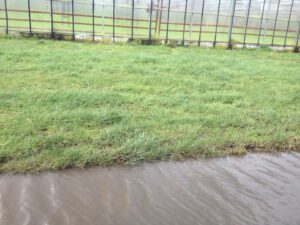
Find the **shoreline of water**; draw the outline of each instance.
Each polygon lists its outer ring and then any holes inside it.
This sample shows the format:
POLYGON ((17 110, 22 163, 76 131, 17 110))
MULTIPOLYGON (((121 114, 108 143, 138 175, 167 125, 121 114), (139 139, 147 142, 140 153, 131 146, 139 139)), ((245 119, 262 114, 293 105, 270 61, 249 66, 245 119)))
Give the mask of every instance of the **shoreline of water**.
POLYGON ((184 224, 235 224, 244 225, 265 224, 280 225, 285 224, 298 225, 300 221, 300 192, 300 153, 283 153, 279 156, 267 154, 248 154, 243 157, 233 157, 192 160, 181 162, 162 162, 134 167, 91 168, 83 170, 69 170, 57 172, 48 172, 37 175, 0 175, 0 224, 7 225, 31 224, 72 224, 76 225, 89 224, 118 224, 122 225, 147 224, 184 224))

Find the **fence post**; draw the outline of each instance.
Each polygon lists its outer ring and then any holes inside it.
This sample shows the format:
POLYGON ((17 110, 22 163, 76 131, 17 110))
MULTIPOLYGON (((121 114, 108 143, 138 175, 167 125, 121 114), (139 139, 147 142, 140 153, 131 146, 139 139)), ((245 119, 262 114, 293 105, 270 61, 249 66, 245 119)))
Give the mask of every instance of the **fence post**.
POLYGON ((28 13, 29 27, 29 35, 32 36, 32 28, 31 13, 31 7, 30 0, 28 0, 27 4, 28 2, 28 13))
POLYGON ((183 28, 183 36, 182 45, 184 45, 185 39, 185 34, 186 20, 187 8, 188 0, 186 0, 185 3, 184 19, 183 23, 184 21, 183 28))
POLYGON ((132 0, 132 8, 131 23, 131 40, 133 40, 134 32, 134 16, 135 4, 135 0, 132 0))
POLYGON ((268 27, 268 26, 270 18, 271 10, 271 6, 272 0, 269 0, 268 6, 267 15, 265 19, 263 31, 263 39, 264 41, 267 35, 268 27))
POLYGON ((155 37, 157 37, 158 24, 159 16, 159 12, 160 0, 157 0, 156 14, 155 23, 155 37))
POLYGON ((169 0, 168 4, 167 19, 167 23, 166 34, 166 38, 165 42, 167 43, 168 42, 168 38, 169 26, 169 22, 170 12, 170 8, 171 0, 169 0))
POLYGON ((158 19, 156 22, 157 23, 156 26, 157 26, 156 33, 158 37, 160 37, 161 27, 162 15, 163 11, 162 13, 163 4, 163 0, 160 0, 159 8, 159 12, 158 19))
POLYGON ((162 14, 163 0, 157 0, 156 18, 155 22, 156 20, 155 29, 155 36, 158 37, 159 37, 160 33, 161 25, 162 14))
POLYGON ((95 0, 93 0, 92 3, 92 21, 93 27, 92 36, 94 42, 95 40, 95 0))
POLYGON ((54 39, 54 34, 53 19, 53 0, 50 0, 50 16, 51 30, 51 39, 54 39))
POLYGON ((75 38, 75 28, 74 13, 74 0, 72 0, 71 5, 72 3, 72 39, 74 42, 75 38))
POLYGON ((296 36, 296 41, 295 39, 296 43, 294 49, 295 54, 296 53, 299 53, 299 44, 300 30, 300 20, 298 23, 298 30, 296 36))
POLYGON ((193 27, 194 13, 195 4, 195 0, 192 0, 191 9, 190 21, 189 36, 190 40, 192 40, 193 27))
POLYGON ((102 13, 101 22, 102 20, 101 26, 101 30, 103 36, 104 34, 104 23, 105 25, 104 21, 105 17, 104 16, 105 10, 104 1, 106 0, 103 0, 102 3, 102 13))
POLYGON ((149 23, 149 38, 148 36, 149 42, 151 42, 152 36, 152 14, 153 4, 153 0, 149 0, 151 1, 150 4, 150 8, 149 23))
POLYGON ((6 25, 6 34, 10 33, 9 32, 9 25, 8 22, 9 24, 8 19, 8 13, 7 4, 7 0, 4 0, 5 13, 6 25))
POLYGON ((236 5, 236 0, 233 0, 233 6, 232 11, 231 20, 228 36, 228 49, 232 49, 233 45, 232 40, 232 33, 234 22, 235 11, 236 5))
POLYGON ((290 10, 289 15, 287 26, 285 38, 284 43, 284 49, 286 46, 287 38, 290 25, 290 22, 293 9, 294 1, 295 0, 292 0, 291 6, 290 10))
POLYGON ((216 22, 215 35, 213 45, 214 48, 216 46, 217 34, 218 31, 219 17, 220 10, 221 0, 219 0, 218 5, 217 17, 216 22))
POLYGON ((202 0, 202 8, 201 12, 200 27, 199 36, 198 45, 199 48, 201 41, 202 29, 203 17, 204 15, 202 14, 204 14, 205 0, 202 0))
POLYGON ((243 47, 245 47, 246 43, 247 31, 248 26, 249 18, 250 13, 251 5, 252 0, 249 0, 248 11, 247 12, 246 25, 244 33, 243 47))
POLYGON ((262 11, 260 24, 259 33, 257 45, 258 47, 260 44, 260 40, 262 27, 264 16, 266 1, 268 0, 264 0, 263 4, 263 8, 262 11))
POLYGON ((271 45, 273 46, 274 42, 275 30, 276 30, 278 15, 279 11, 280 3, 281 0, 278 0, 278 4, 276 13, 274 25, 272 37, 272 41, 271 45))
POLYGON ((113 42, 115 42, 115 0, 113 0, 113 42))

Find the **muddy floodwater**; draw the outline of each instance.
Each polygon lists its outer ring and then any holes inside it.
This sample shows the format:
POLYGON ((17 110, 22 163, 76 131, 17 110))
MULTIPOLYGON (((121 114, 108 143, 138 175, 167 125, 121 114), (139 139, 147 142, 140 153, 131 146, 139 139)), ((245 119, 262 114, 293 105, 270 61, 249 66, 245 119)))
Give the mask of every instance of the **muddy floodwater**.
POLYGON ((147 224, 160 225, 191 225, 195 224, 212 225, 300 225, 300 154, 296 153, 278 155, 250 154, 241 158, 229 158, 175 162, 165 162, 130 168, 95 168, 84 170, 71 170, 53 173, 45 173, 38 175, 0 175, 0 225, 63 225, 67 224, 78 225, 141 225, 147 224))

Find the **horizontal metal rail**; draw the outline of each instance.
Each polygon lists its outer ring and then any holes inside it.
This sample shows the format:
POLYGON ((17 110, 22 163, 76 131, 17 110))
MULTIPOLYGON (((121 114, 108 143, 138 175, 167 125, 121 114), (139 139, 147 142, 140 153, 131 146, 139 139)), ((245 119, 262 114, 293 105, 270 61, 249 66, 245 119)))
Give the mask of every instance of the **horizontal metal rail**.
MULTIPOLYGON (((195 27, 201 27, 199 26, 206 27, 216 27, 216 25, 214 24, 196 24, 196 23, 192 25, 195 27)), ((68 24, 72 25, 73 23, 73 22, 63 21, 56 21, 54 17, 53 22, 53 23, 60 24, 68 24)), ((9 20, 12 21, 28 22, 28 20, 27 19, 23 19, 10 17, 9 20)), ((49 20, 31 19, 31 22, 49 23, 49 20)), ((74 22, 74 24, 77 25, 86 25, 90 26, 94 23, 74 22)), ((123 18, 117 17, 114 19, 118 20, 131 21, 131 19, 127 18, 123 18)), ((147 25, 146 27, 138 26, 134 26, 134 28, 141 29, 148 29, 147 25)), ((72 14, 53 13, 53 15, 65 15, 72 16, 72 14)), ((149 22, 149 20, 142 20, 136 19, 133 21, 142 22, 149 22)), ((173 29, 169 29, 169 31, 179 32, 183 32, 180 28, 180 30, 173 29)), ((218 27, 222 28, 226 28, 229 26, 218 24, 217 28, 218 27)), ((171 25, 183 25, 183 23, 168 23, 171 25)), ((249 29, 258 30, 260 28, 253 27, 249 27, 249 25, 247 29, 249 29)), ((290 30, 292 29, 288 30, 288 33, 295 33, 298 31, 294 30, 290 30)), ((114 25, 117 27, 128 27, 130 26, 122 25, 114 25)), ((188 30, 184 32, 194 32, 198 33, 199 31, 195 30, 189 31, 188 30)), ((245 28, 242 26, 235 26, 232 28, 245 28)), ((247 35, 257 35, 258 37, 258 34, 252 33, 247 33, 247 35)), ((105 17, 105 19, 113 19, 113 17, 105 17)), ((278 29, 275 31, 280 31, 284 32, 287 30, 282 30, 278 29)), ((0 20, 6 20, 6 18, 4 18, 0 17, 0 20)), ((96 24, 95 22, 95 26, 103 26, 100 24, 96 24)), ((271 31, 274 30, 270 28, 265 30, 271 31)), ((284 38, 286 36, 273 36, 276 37, 280 37, 284 38)), ((100 16, 95 16, 95 18, 103 18, 100 16)), ((168 24, 165 22, 161 22, 161 24, 168 24)), ((109 24, 105 24, 105 26, 112 26, 109 24)), ((245 34, 243 33, 232 33, 235 34, 245 34)), ((215 33, 215 31, 212 31, 208 33, 215 33)), ((35 13, 37 12, 32 11, 31 14, 35 13)), ((75 14, 74 14, 75 17, 79 15, 75 14)), ((156 20, 152 20, 153 23, 156 20)), ((223 33, 218 31, 217 33, 223 33)), ((160 30, 163 31, 163 29, 160 30)))

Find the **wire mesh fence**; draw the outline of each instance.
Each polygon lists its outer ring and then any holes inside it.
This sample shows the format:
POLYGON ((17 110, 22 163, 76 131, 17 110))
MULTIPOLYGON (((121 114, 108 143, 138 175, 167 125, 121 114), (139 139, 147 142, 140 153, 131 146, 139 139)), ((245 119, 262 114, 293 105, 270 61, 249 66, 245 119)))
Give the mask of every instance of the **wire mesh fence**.
POLYGON ((300 0, 0 0, 0 31, 8 33, 12 32, 41 33, 50 34, 53 39, 57 34, 68 35, 75 39, 90 39, 94 40, 110 38, 114 40, 143 39, 153 41, 159 40, 166 43, 174 41, 182 44, 193 43, 199 45, 209 43, 214 46, 220 44, 248 46, 252 45, 293 47, 298 48, 299 44, 300 20, 300 0))

